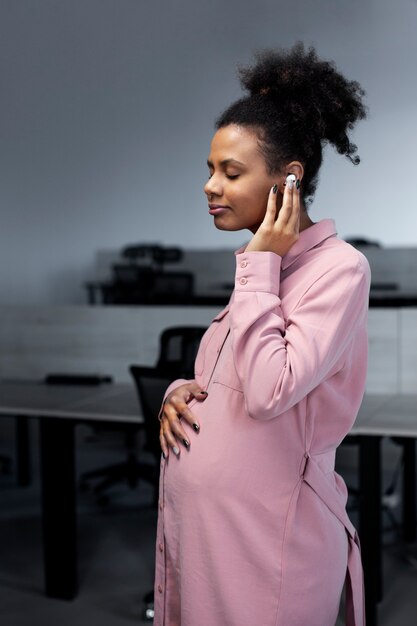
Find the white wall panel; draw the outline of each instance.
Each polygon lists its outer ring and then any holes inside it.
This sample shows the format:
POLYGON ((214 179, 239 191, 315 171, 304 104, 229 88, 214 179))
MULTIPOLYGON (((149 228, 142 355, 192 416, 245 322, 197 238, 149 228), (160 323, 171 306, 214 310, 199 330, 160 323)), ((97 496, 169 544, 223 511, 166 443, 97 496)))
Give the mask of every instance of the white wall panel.
POLYGON ((81 307, 1 307, 0 312, 0 378, 40 379, 50 372, 112 375, 116 381, 123 382, 129 379, 128 366, 132 363, 154 365, 158 355, 158 343, 160 332, 168 326, 189 325, 207 326, 220 307, 81 307))
POLYGON ((367 382, 366 388, 369 393, 385 393, 396 392, 400 390, 399 357, 399 314, 398 309, 382 309, 370 309, 369 314, 368 330, 369 334, 369 360, 367 382))
MULTIPOLYGON (((411 308, 409 309, 402 309, 400 313, 401 319, 400 360, 401 382, 401 392, 406 393, 417 393, 417 308, 411 308)), ((417 418, 417 407, 416 409, 416 420, 417 418)))
MULTIPOLYGON (((129 377, 127 368, 130 363, 155 364, 158 352, 159 333, 168 326, 185 325, 208 325, 220 307, 133 307, 89 306, 48 307, 36 306, 32 307, 0 307, 0 377, 39 379, 51 372, 110 374, 118 381, 126 381, 129 377)), ((417 309, 371 309, 369 313, 369 362, 367 388, 368 393, 415 392, 417 388, 417 309)))

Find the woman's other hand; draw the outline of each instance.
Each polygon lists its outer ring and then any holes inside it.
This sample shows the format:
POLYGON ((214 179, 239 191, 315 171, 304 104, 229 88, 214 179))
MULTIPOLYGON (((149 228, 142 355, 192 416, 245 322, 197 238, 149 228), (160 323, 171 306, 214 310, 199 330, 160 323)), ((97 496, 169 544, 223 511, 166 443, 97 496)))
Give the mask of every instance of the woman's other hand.
POLYGON ((245 252, 252 251, 271 251, 283 257, 299 238, 300 226, 300 198, 299 187, 291 181, 285 184, 282 205, 280 209, 277 208, 277 192, 278 190, 276 185, 270 190, 265 217, 261 224, 246 248, 245 252))
POLYGON ((172 391, 166 398, 161 410, 160 417, 160 443, 165 459, 169 454, 170 447, 176 456, 180 456, 180 443, 188 450, 190 446, 189 439, 181 425, 181 419, 184 419, 198 433, 200 429, 198 421, 188 407, 188 403, 194 398, 198 401, 205 401, 207 394, 197 383, 194 382, 181 385, 172 391))

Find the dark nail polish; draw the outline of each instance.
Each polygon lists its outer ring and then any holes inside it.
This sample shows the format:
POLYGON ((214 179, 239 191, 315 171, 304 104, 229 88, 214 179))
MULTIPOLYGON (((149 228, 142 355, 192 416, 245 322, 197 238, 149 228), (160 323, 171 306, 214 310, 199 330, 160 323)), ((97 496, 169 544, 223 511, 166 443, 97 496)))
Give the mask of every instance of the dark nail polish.
POLYGON ((167 459, 165 458, 167 458, 165 453, 163 452, 162 451, 162 455, 165 460, 167 459))
POLYGON ((187 448, 185 449, 189 449, 190 445, 190 443, 185 439, 182 440, 184 445, 187 448))
POLYGON ((299 179, 297 179, 296 184, 296 188, 299 189, 301 185, 301 183, 299 179))
POLYGON ((277 192, 278 187, 277 184, 274 184, 273 189, 273 193, 276 194, 277 192))
POLYGON ((200 427, 197 423, 193 423, 193 425, 192 426, 195 432, 199 432, 200 431, 200 427))
POLYGON ((199 391, 200 395, 205 395, 206 396, 209 394, 205 391, 200 391, 200 393, 199 391))

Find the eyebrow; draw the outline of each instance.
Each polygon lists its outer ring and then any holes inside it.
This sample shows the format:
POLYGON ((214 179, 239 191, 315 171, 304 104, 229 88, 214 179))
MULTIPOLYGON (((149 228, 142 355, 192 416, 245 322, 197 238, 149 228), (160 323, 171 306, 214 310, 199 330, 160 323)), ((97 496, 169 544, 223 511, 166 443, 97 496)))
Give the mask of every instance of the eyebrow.
MULTIPOLYGON (((221 166, 234 165, 239 165, 245 167, 245 165, 241 162, 237 160, 232 158, 228 158, 221 161, 220 164, 221 166)), ((213 167, 213 163, 209 160, 207 160, 207 164, 209 167, 213 167)))

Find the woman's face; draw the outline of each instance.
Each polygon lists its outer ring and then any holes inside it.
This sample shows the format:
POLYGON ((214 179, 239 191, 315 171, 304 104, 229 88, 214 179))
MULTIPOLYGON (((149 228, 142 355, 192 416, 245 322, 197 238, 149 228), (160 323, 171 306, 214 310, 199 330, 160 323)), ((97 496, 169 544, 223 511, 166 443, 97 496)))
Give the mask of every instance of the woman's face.
POLYGON ((208 164, 210 176, 204 188, 209 204, 209 211, 214 217, 215 226, 219 229, 232 231, 246 229, 256 232, 265 215, 269 191, 275 183, 279 184, 283 177, 279 175, 272 176, 268 172, 264 158, 259 149, 258 139, 254 131, 244 127, 233 124, 219 129, 215 134, 212 141, 208 164))

